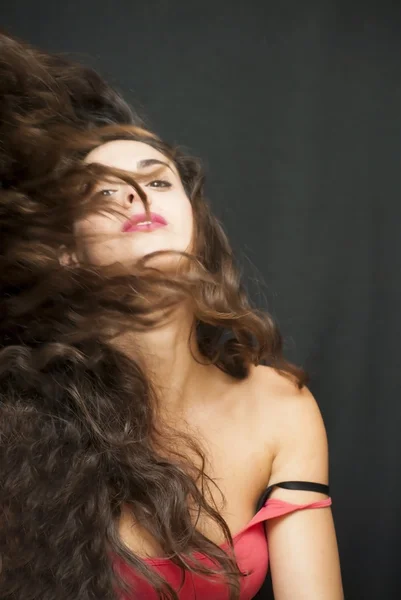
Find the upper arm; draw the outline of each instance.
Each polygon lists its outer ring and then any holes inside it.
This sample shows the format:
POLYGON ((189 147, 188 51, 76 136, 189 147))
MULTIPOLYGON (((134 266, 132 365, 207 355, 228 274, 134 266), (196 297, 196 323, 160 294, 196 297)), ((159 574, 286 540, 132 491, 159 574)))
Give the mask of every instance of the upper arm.
MULTIPOLYGON (((331 509, 327 507, 298 510, 290 514, 266 521, 266 528, 268 539, 270 566, 275 600, 343 600, 343 594, 337 544, 331 509)), ((275 412, 276 448, 269 485, 287 481, 304 481, 328 484, 328 449, 326 433, 322 418, 316 402, 311 393, 306 388, 299 390, 288 382, 288 392, 278 398, 275 412)), ((275 488, 270 496, 295 504, 306 504, 328 497, 318 492, 290 490, 275 488)))

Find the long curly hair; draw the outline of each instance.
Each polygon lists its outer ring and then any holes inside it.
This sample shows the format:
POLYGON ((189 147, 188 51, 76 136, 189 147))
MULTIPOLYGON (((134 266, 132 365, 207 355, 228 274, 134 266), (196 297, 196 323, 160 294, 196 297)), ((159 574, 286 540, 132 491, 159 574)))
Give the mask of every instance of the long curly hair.
POLYGON ((269 316, 254 310, 244 292, 228 241, 204 198, 202 169, 198 161, 161 141, 94 71, 57 56, 48 55, 5 35, 0 35, 0 468, 0 597, 4 600, 112 600, 125 593, 135 594, 116 565, 119 559, 131 567, 157 590, 160 598, 178 600, 177 592, 139 556, 128 549, 119 538, 118 521, 123 506, 128 506, 171 560, 185 571, 226 578, 232 599, 238 599, 241 574, 232 551, 232 539, 228 526, 205 490, 215 483, 205 474, 205 455, 198 440, 156 419, 159 399, 139 354, 127 356, 112 341, 123 331, 152 326, 184 300, 192 304, 195 323, 193 331, 203 358, 238 379, 247 377, 251 364, 267 363, 303 386, 304 372, 284 360, 280 334, 269 316), (124 268, 120 264, 104 267, 82 264, 72 267, 60 264, 60 246, 73 250, 75 218, 96 210, 108 210, 92 192, 99 179, 116 175, 135 187, 147 209, 147 199, 135 174, 83 163, 82 158, 94 148, 112 139, 140 140, 156 148, 174 162, 193 207, 195 227, 195 251, 187 258, 190 268, 173 276, 151 266, 146 259, 124 268), (200 513, 213 519, 229 544, 226 551, 195 529, 200 513), (207 568, 195 556, 199 552, 211 558, 215 567, 207 568))

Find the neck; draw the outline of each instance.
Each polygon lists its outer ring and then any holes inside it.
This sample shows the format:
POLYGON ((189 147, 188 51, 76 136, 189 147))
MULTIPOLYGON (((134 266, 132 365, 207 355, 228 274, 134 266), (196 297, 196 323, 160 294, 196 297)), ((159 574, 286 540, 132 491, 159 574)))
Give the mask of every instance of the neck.
POLYGON ((180 307, 175 312, 172 318, 165 323, 151 328, 145 332, 126 333, 118 338, 118 345, 126 354, 134 356, 134 349, 138 349, 142 361, 160 400, 160 404, 163 409, 176 415, 184 413, 188 408, 192 408, 201 402, 207 397, 206 388, 210 379, 208 375, 220 371, 215 367, 208 364, 206 359, 200 354, 194 330, 194 315, 184 307, 180 307))

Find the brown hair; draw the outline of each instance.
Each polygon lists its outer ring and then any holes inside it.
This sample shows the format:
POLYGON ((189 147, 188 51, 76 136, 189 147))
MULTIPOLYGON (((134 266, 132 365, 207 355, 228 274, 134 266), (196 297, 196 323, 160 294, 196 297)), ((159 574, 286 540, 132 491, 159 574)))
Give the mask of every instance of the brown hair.
POLYGON ((252 308, 243 290, 228 241, 204 199, 202 170, 198 162, 178 149, 168 146, 147 130, 119 96, 93 71, 38 51, 4 35, 0 37, 0 131, 2 142, 0 149, 0 471, 0 597, 6 599, 34 600, 113 599, 128 587, 121 573, 113 566, 113 557, 119 557, 157 588, 160 598, 178 599, 177 593, 149 566, 120 542, 117 523, 123 504, 128 506, 176 565, 207 576, 220 573, 229 581, 231 599, 238 598, 240 573, 233 556, 195 530, 192 507, 214 519, 231 546, 232 540, 227 524, 203 492, 212 482, 204 472, 204 455, 198 440, 180 433, 180 450, 175 449, 175 432, 154 419, 158 399, 148 375, 138 361, 117 350, 111 340, 128 325, 134 331, 155 322, 155 310, 172 308, 185 298, 193 303, 199 349, 205 358, 238 379, 247 377, 250 365, 265 362, 304 385, 304 373, 283 359, 281 336, 270 318, 252 308), (142 260, 127 272, 116 266, 99 268, 87 265, 71 268, 59 265, 60 244, 73 248, 73 221, 83 211, 95 211, 91 190, 99 178, 117 174, 137 188, 146 207, 146 199, 133 174, 82 163, 82 156, 107 140, 124 138, 145 141, 174 161, 193 207, 196 226, 196 249, 187 272, 168 277, 142 260), (193 557, 198 551, 212 558, 216 567, 208 569, 193 557), (198 456, 200 468, 189 457, 198 456))

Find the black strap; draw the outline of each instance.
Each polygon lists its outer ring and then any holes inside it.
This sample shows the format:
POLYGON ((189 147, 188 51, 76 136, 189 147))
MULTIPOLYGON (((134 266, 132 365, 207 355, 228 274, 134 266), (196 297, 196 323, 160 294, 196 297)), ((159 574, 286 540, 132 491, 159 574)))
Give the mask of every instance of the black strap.
POLYGON ((266 488, 260 497, 257 504, 256 511, 257 513, 263 507, 269 497, 271 493, 275 487, 280 487, 285 489, 307 491, 319 492, 324 494, 329 495, 329 486, 324 484, 316 483, 312 482, 294 481, 290 481, 288 482, 284 482, 273 484, 266 488))

